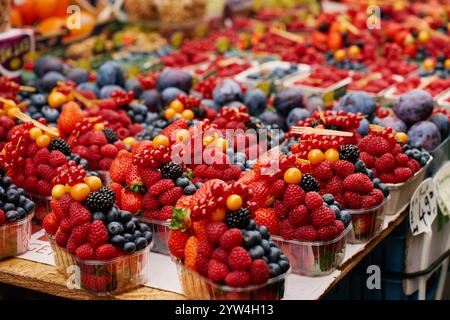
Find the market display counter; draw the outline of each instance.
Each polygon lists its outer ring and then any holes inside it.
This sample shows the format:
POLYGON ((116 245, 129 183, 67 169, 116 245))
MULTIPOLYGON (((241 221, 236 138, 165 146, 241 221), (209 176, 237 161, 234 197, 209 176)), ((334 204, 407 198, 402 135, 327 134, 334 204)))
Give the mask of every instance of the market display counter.
MULTIPOLYGON (((389 215, 385 217, 383 229, 377 236, 367 243, 355 245, 348 244, 346 250, 346 254, 343 262, 339 268, 328 276, 316 277, 308 277, 295 275, 291 274, 288 279, 285 299, 308 300, 313 300, 320 299, 340 281, 346 275, 377 245, 387 236, 391 233, 393 229, 403 221, 408 214, 408 209, 394 215, 389 215)), ((60 297, 71 299, 96 299, 99 298, 82 290, 68 289, 63 276, 52 266, 18 258, 14 258, 0 262, 0 283, 4 283, 60 297)), ((134 300, 183 299, 183 295, 173 292, 144 286, 136 290, 116 296, 115 299, 134 300)))

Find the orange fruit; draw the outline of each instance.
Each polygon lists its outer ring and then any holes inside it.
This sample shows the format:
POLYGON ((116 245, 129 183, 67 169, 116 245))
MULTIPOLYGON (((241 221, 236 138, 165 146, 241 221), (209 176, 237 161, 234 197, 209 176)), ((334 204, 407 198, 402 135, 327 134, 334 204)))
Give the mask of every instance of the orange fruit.
POLYGON ((80 20, 81 24, 80 28, 75 28, 70 30, 68 35, 63 39, 65 40, 69 40, 75 38, 89 36, 92 32, 95 27, 96 23, 96 21, 95 17, 85 12, 81 12, 80 15, 80 20))
POLYGON ((75 201, 81 202, 85 200, 88 196, 90 192, 90 190, 89 186, 85 183, 78 183, 71 188, 70 193, 70 194, 75 201))
POLYGON ((407 134, 406 134, 402 132, 397 132, 395 135, 396 140, 404 144, 406 144, 408 142, 408 138, 407 134))
POLYGON ((323 161, 325 158, 324 154, 323 153, 320 149, 312 149, 308 154, 308 159, 310 162, 310 163, 314 165, 319 163, 323 161))
POLYGON ((76 123, 84 118, 84 115, 79 105, 75 102, 72 101, 65 104, 62 109, 58 122, 58 126, 61 131, 66 134, 70 134, 75 127, 76 123))
POLYGON ((51 141, 51 138, 47 135, 43 134, 38 137, 37 136, 36 142, 37 146, 41 148, 47 148, 51 141))
POLYGON ((235 211, 240 209, 243 203, 242 197, 236 194, 229 195, 226 201, 226 205, 229 210, 235 211))
POLYGON ((89 187, 92 192, 94 192, 98 190, 102 187, 102 182, 100 178, 95 176, 89 176, 84 179, 84 181, 89 187))
POLYGON ((29 132, 30 137, 32 140, 36 140, 39 136, 43 134, 42 130, 36 127, 34 127, 30 129, 29 132))
POLYGON ((184 107, 182 103, 177 99, 176 99, 170 103, 169 108, 170 108, 174 109, 177 113, 181 113, 184 109, 184 107))
POLYGON ((425 43, 429 41, 430 37, 430 32, 427 30, 423 30, 421 31, 420 31, 417 38, 420 43, 425 43))
POLYGON ((171 120, 175 117, 177 113, 174 109, 170 108, 169 108, 165 110, 164 114, 167 120, 171 120))
POLYGON ((345 60, 346 56, 346 54, 345 50, 341 49, 340 49, 334 52, 334 59, 337 61, 341 61, 345 60))
POLYGON ((38 0, 33 2, 35 3, 34 7, 37 12, 38 18, 42 20, 47 18, 54 17, 64 17, 66 14, 67 7, 70 5, 69 0, 38 0))
POLYGON ((327 44, 329 49, 334 51, 342 48, 343 44, 343 42, 341 34, 338 32, 330 32, 327 39, 327 44))
POLYGON ((285 182, 291 184, 298 184, 300 183, 302 178, 302 174, 300 170, 297 168, 290 168, 286 170, 283 177, 285 182))
POLYGON ((449 58, 445 60, 444 65, 446 69, 450 69, 450 58, 449 58))
POLYGON ((355 45, 351 45, 353 46, 350 46, 348 50, 348 54, 350 58, 357 58, 360 54, 361 51, 359 47, 355 45))
POLYGON ((49 106, 53 108, 58 108, 62 105, 67 102, 67 96, 62 93, 57 91, 54 91, 49 94, 48 101, 49 106))
POLYGON ((157 135, 153 140, 153 144, 154 148, 157 148, 162 145, 163 146, 168 147, 170 142, 168 138, 169 137, 167 137, 163 135, 157 135))
POLYGON ((18 11, 20 14, 22 21, 27 25, 32 25, 38 18, 38 13, 36 10, 36 2, 38 1, 32 0, 23 0, 21 5, 16 5, 14 9, 18 11))
POLYGON ((327 150, 326 151, 324 155, 325 159, 333 163, 338 161, 339 159, 339 152, 335 149, 331 148, 327 150))
MULTIPOLYGON (((56 33, 62 30, 65 26, 65 19, 58 17, 50 17, 43 20, 38 24, 37 28, 38 32, 45 35, 46 34, 51 34, 56 33)), ((57 92, 60 94, 62 93, 57 92)))
POLYGON ((64 196, 66 192, 65 187, 65 186, 61 184, 56 184, 52 189, 52 193, 51 191, 52 197, 53 199, 57 199, 57 200, 64 196))
POLYGON ((432 58, 428 58, 424 60, 422 66, 424 70, 429 71, 433 70, 435 66, 435 63, 433 59, 432 58))
POLYGON ((194 119, 195 114, 194 113, 192 110, 187 109, 187 110, 182 111, 181 116, 183 118, 187 120, 191 120, 194 119))

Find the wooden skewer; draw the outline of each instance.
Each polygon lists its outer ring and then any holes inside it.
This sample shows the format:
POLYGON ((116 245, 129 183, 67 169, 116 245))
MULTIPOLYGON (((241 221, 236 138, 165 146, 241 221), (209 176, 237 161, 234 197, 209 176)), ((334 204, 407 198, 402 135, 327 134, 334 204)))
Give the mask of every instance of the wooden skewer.
POLYGON ((272 27, 271 29, 270 27, 270 32, 281 37, 285 38, 294 42, 301 43, 305 42, 304 41, 303 37, 299 35, 294 34, 290 32, 282 30, 281 29, 272 27))
POLYGON ((88 99, 78 92, 77 90, 73 89, 72 88, 71 92, 74 97, 78 100, 82 102, 87 108, 91 109, 97 107, 97 106, 96 102, 93 101, 88 99))
POLYGON ((308 160, 297 158, 296 161, 297 163, 302 164, 310 164, 310 161, 308 160))
POLYGON ((417 89, 421 89, 421 90, 425 88, 438 78, 438 76, 436 75, 434 75, 425 80, 419 85, 417 89))
POLYGON ((320 129, 308 127, 301 127, 296 126, 292 127, 291 132, 295 134, 311 134, 326 135, 333 136, 352 137, 354 133, 349 132, 333 130, 325 129, 320 129))
POLYGON ((22 85, 18 88, 22 91, 31 92, 36 92, 36 88, 35 87, 27 86, 22 86, 22 85))
POLYGON ((12 115, 17 118, 23 121, 24 122, 31 122, 35 125, 34 126, 46 132, 55 137, 59 137, 59 133, 56 129, 48 127, 37 121, 33 119, 27 115, 21 112, 16 103, 6 99, 0 97, 0 102, 10 107, 11 108, 17 108, 19 109, 13 111, 12 115))
POLYGON ((358 35, 361 33, 359 29, 354 25, 347 20, 346 20, 344 16, 339 16, 338 18, 338 22, 341 24, 352 33, 356 35, 358 35))
POLYGON ((361 80, 356 81, 356 85, 359 87, 361 87, 366 86, 369 81, 375 79, 376 79, 382 74, 378 73, 372 73, 360 79, 361 80))

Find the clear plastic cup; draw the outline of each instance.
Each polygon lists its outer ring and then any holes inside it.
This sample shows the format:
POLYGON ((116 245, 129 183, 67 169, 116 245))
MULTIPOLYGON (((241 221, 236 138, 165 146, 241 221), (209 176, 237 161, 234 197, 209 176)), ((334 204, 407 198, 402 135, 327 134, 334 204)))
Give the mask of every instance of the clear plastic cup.
POLYGON ((350 225, 335 239, 327 241, 319 241, 309 242, 294 240, 285 240, 278 236, 273 236, 273 239, 280 249, 289 259, 291 265, 292 273, 307 276, 321 276, 331 274, 341 264, 344 258, 348 235, 352 229, 352 224, 348 224, 350 225))
POLYGON ((61 247, 56 244, 54 236, 47 234, 46 235, 46 236, 51 246, 54 258, 54 260, 57 270, 62 274, 67 277, 69 276, 70 271, 69 267, 77 264, 76 261, 75 257, 68 252, 66 248, 61 247))
POLYGON ((383 225, 385 211, 388 204, 391 198, 389 195, 383 202, 374 207, 365 209, 346 209, 350 214, 352 223, 353 231, 348 239, 349 243, 354 244, 364 243, 370 240, 379 233, 383 225))
POLYGON ((184 266, 180 261, 173 259, 177 265, 177 269, 183 292, 187 299, 194 300, 280 300, 284 297, 286 281, 290 270, 279 276, 269 279, 266 284, 258 285, 253 285, 243 288, 236 288, 223 285, 219 285, 204 277, 199 274, 184 267, 184 266))
POLYGON ((141 221, 149 226, 151 230, 153 237, 153 243, 152 252, 161 253, 159 254, 169 255, 168 241, 170 230, 168 221, 163 221, 144 218, 140 218, 141 221))
POLYGON ((52 198, 51 196, 44 196, 33 194, 30 195, 30 196, 32 200, 35 204, 35 212, 34 216, 35 220, 39 223, 41 223, 47 214, 51 212, 50 202, 52 198))
POLYGON ((27 215, 25 219, 17 222, 8 224, 0 227, 0 260, 5 258, 12 257, 25 253, 28 249, 29 242, 31 235, 33 212, 32 214, 27 215))

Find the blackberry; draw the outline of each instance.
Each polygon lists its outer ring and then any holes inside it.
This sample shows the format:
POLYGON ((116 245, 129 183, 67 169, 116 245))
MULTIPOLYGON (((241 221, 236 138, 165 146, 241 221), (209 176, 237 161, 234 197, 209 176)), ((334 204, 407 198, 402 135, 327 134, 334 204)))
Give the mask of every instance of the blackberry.
POLYGON ((118 140, 116 133, 113 129, 109 128, 105 128, 104 131, 104 133, 106 137, 108 143, 112 144, 118 140))
POLYGON ((195 118, 200 119, 201 119, 205 118, 206 114, 206 112, 203 108, 195 107, 193 108, 192 109, 193 113, 194 111, 195 118))
POLYGON ((340 147, 339 152, 339 159, 342 160, 346 160, 350 162, 354 163, 358 160, 360 153, 358 147, 355 145, 344 145, 340 147))
POLYGON ((183 170, 182 166, 173 162, 169 162, 169 163, 164 164, 161 168, 162 177, 165 179, 170 179, 175 180, 183 174, 183 170))
POLYGON ((311 122, 311 127, 313 127, 313 128, 320 125, 323 125, 323 122, 320 120, 315 120, 311 122))
POLYGON ((316 191, 314 192, 319 192, 320 188, 320 185, 316 178, 310 174, 304 174, 301 181, 300 186, 305 192, 316 191))
POLYGON ((52 140, 49 145, 48 148, 49 151, 61 151, 64 155, 69 156, 71 155, 71 148, 68 143, 64 140, 60 138, 58 138, 52 140))
POLYGON ((116 198, 114 190, 107 187, 102 187, 97 191, 90 194, 86 200, 86 206, 89 211, 93 213, 96 212, 108 212, 114 205, 116 198))
POLYGON ((248 209, 246 208, 240 208, 240 209, 236 211, 228 212, 226 217, 225 222, 229 228, 234 228, 243 229, 247 227, 249 223, 250 219, 250 213, 248 209))

